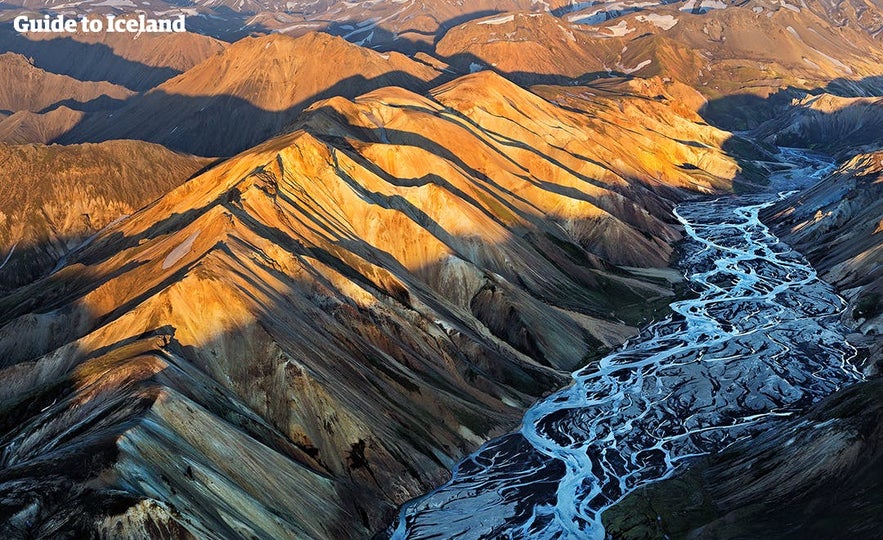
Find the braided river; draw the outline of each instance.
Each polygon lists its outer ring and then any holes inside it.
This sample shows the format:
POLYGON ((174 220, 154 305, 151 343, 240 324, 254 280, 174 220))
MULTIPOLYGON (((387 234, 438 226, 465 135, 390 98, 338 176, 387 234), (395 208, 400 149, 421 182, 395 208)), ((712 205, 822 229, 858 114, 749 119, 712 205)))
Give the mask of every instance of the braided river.
POLYGON ((675 211, 687 237, 680 266, 694 294, 671 304, 671 316, 653 324, 610 355, 573 374, 572 385, 538 402, 526 412, 520 430, 490 441, 457 465, 448 484, 405 505, 392 529, 394 539, 457 538, 605 539, 601 513, 638 487, 671 476, 693 458, 722 449, 805 409, 808 405, 863 377, 852 363, 857 352, 844 340, 846 330, 839 321, 845 303, 799 254, 780 241, 758 217, 760 211, 785 196, 785 188, 794 189, 818 179, 831 168, 825 161, 798 152, 785 150, 798 181, 779 178, 771 192, 682 203, 675 211))

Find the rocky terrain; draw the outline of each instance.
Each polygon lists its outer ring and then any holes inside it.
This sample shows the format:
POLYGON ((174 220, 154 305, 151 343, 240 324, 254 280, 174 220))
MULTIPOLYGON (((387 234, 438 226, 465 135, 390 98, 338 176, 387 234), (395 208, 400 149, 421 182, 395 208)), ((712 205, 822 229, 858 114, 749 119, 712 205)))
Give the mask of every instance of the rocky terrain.
MULTIPOLYGON (((673 208, 686 200, 767 189, 769 174, 790 170, 775 145, 805 147, 831 156, 831 175, 763 212, 763 218, 849 301, 843 316, 868 376, 879 371, 881 305, 881 105, 883 52, 880 0, 617 2, 469 2, 207 1, 139 3, 149 14, 188 14, 188 29, 230 39, 231 43, 193 32, 171 35, 17 35, 7 25, 14 12, 120 13, 132 10, 126 0, 51 3, 23 0, 0 9, 0 192, 0 536, 6 538, 151 537, 368 538, 390 526, 400 505, 444 483, 459 460, 483 443, 518 427, 528 406, 571 382, 570 372, 588 366, 668 312, 668 303, 687 292, 675 265, 685 232, 673 208)), ((603 515, 615 538, 744 537, 869 536, 878 524, 880 384, 871 380, 836 394, 771 430, 677 469, 677 476, 634 493, 603 515)))
POLYGON ((27 144, 23 145, 0 145, 0 161, 4 188, 0 194, 0 291, 4 292, 50 273, 65 255, 110 223, 135 211, 183 182, 211 162, 206 159, 176 154, 160 146, 138 141, 113 141, 105 143, 68 146, 27 144))
POLYGON ((633 96, 626 115, 655 115, 656 121, 637 131, 604 119, 613 103, 575 94, 567 98, 599 116, 561 108, 493 74, 481 72, 436 88, 426 96, 391 87, 350 100, 338 97, 313 105, 288 134, 271 140, 212 168, 131 217, 108 227, 68 257, 59 271, 4 296, 0 332, 5 381, 2 491, 7 535, 95 531, 121 523, 125 530, 167 530, 176 535, 365 537, 387 525, 397 505, 437 484, 465 450, 512 427, 533 399, 567 382, 564 373, 630 335, 672 294, 669 281, 630 267, 665 266, 680 235, 671 215, 672 202, 692 194, 728 191, 739 165, 714 146, 727 135, 654 97, 633 96))

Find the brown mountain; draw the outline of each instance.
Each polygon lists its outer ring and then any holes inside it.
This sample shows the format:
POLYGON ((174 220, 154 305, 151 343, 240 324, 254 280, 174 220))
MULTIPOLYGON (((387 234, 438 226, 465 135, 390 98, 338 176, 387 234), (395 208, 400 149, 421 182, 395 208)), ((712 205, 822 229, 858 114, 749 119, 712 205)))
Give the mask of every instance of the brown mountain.
POLYGON ((790 89, 814 90, 826 88, 833 80, 844 79, 843 89, 852 92, 879 91, 879 81, 869 78, 878 75, 883 56, 882 43, 861 28, 851 26, 835 27, 818 12, 821 7, 773 6, 754 0, 722 9, 702 10, 701 14, 685 11, 682 4, 660 5, 626 14, 613 20, 582 24, 540 13, 505 14, 469 21, 448 31, 436 46, 437 54, 460 70, 491 69, 510 75, 525 85, 576 78, 584 81, 608 74, 670 77, 694 87, 710 100, 705 112, 706 117, 736 129, 750 128, 769 118, 798 93, 784 92, 790 89), (777 100, 766 100, 779 93, 777 100))
POLYGON ((0 109, 13 112, 20 111, 38 112, 51 107, 63 104, 72 105, 76 103, 83 104, 105 96, 114 99, 124 99, 134 94, 125 88, 105 82, 85 82, 66 76, 47 72, 35 66, 23 55, 12 53, 1 53, 0 58, 0 77, 5 82, 0 88, 0 109))
POLYGON ((11 22, 4 22, 0 32, 0 50, 15 52, 32 59, 35 66, 50 72, 69 76, 82 81, 107 81, 135 91, 145 91, 187 70, 208 58, 221 52, 228 44, 213 38, 191 32, 167 34, 143 34, 96 32, 77 32, 72 34, 34 33, 20 35, 12 31, 11 22))
POLYGON ((305 107, 316 100, 334 95, 353 96, 372 89, 390 85, 424 88, 441 74, 435 69, 396 53, 383 54, 353 45, 340 38, 318 33, 311 33, 299 38, 277 35, 243 39, 191 69, 144 94, 133 98, 119 111, 89 115, 73 132, 58 140, 65 143, 126 138, 140 139, 158 143, 173 149, 201 155, 231 155, 282 131, 305 107))
POLYGON ((49 143, 72 129, 81 121, 85 114, 81 111, 74 110, 62 105, 44 113, 37 113, 29 111, 20 111, 0 119, 0 142, 12 144, 37 143, 49 143))
MULTIPOLYGON (((308 27, 312 22, 312 29, 318 21, 335 21, 324 30, 344 36, 351 41, 359 42, 366 46, 407 50, 411 49, 432 50, 433 43, 449 28, 464 21, 495 13, 530 10, 534 11, 561 9, 571 3, 566 0, 552 0, 540 3, 532 0, 475 0, 468 2, 453 0, 407 1, 401 2, 354 3, 335 1, 327 2, 325 9, 305 16, 303 23, 288 24, 284 29, 289 32, 296 31, 301 24, 308 27)), ((268 18, 258 18, 268 27, 277 29, 278 25, 267 21, 268 18)))
POLYGON ((545 392, 566 383, 568 371, 635 332, 634 325, 671 297, 671 283, 633 266, 664 266, 680 234, 670 213, 674 199, 729 189, 738 165, 715 146, 728 135, 706 125, 670 96, 687 90, 656 80, 617 101, 574 86, 543 90, 568 104, 560 107, 491 73, 480 73, 437 87, 428 98, 397 87, 378 90, 351 101, 339 96, 313 105, 289 134, 269 140, 207 171, 125 220, 110 226, 68 257, 64 268, 0 299, 3 453, 0 486, 5 535, 110 532, 206 537, 365 537, 386 525, 398 504, 440 482, 458 458, 485 440, 514 426, 525 408, 545 392), (627 116, 651 115, 647 127, 611 121, 620 104, 627 116))
MULTIPOLYGON (((64 255, 110 223, 133 212, 177 185, 209 163, 206 159, 176 154, 159 146, 138 141, 112 141, 107 143, 69 146, 47 146, 30 144, 18 146, 0 144, 0 159, 4 176, 4 188, 0 196, 0 288, 5 291, 24 284, 49 273, 64 255)), ((14 116, 0 123, 0 128, 14 116)))

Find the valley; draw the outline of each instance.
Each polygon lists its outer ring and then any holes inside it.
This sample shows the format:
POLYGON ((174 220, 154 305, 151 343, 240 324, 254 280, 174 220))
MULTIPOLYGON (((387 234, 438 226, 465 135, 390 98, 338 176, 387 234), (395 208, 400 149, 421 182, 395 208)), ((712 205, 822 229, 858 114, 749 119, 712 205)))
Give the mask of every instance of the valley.
MULTIPOLYGON (((837 321, 845 306, 801 256, 782 243, 757 219, 760 210, 776 202, 772 195, 753 195, 682 204, 675 210, 688 234, 682 268, 699 298, 672 303, 673 314, 593 366, 573 373, 574 384, 532 406, 526 413, 519 432, 488 443, 457 466, 452 481, 403 509, 392 538, 485 538, 507 536, 538 538, 605 538, 604 512, 610 510, 619 519, 638 522, 637 518, 619 514, 617 503, 625 496, 653 482, 674 475, 685 461, 720 450, 764 431, 841 388, 864 380, 855 363, 857 351, 843 339, 847 329, 837 321)), ((616 529, 617 537, 635 531, 666 530, 667 521, 624 531, 616 529)))
POLYGON ((43 1, 15 0, 0 8, 0 410, 0 535, 4 538, 794 538, 874 535, 881 506, 879 453, 883 231, 883 18, 880 0, 609 2, 298 1, 43 1), (11 26, 16 15, 114 18, 123 27, 142 18, 186 18, 186 32, 17 33, 11 26))

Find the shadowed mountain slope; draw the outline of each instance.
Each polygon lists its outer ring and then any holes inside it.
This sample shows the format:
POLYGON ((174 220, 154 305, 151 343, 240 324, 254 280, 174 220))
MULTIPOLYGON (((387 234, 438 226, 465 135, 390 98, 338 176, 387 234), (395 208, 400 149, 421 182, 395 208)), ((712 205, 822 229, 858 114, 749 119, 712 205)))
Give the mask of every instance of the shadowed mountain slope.
POLYGON ((123 99, 132 95, 130 91, 122 87, 105 82, 83 82, 67 76, 47 72, 34 66, 24 56, 13 53, 2 53, 0 57, 0 78, 4 83, 0 88, 0 109, 10 111, 27 111, 38 112, 63 102, 78 102, 82 104, 106 96, 113 99, 123 99))
POLYGON ((605 528, 613 538, 628 540, 666 537, 700 539, 761 538, 777 539, 873 537, 878 534, 879 517, 883 502, 879 488, 883 469, 883 382, 876 380, 858 384, 837 393, 817 404, 801 418, 786 422, 753 438, 739 442, 720 453, 701 459, 684 474, 639 489, 604 514, 605 528))
MULTIPOLYGON (((176 154, 159 146, 138 141, 113 141, 105 143, 70 146, 21 145, 15 146, 0 144, 0 168, 4 187, 0 196, 0 291, 24 284, 49 273, 64 254, 113 221, 138 209, 180 184, 208 163, 206 159, 176 154)), ((15 115, 0 124, 15 119, 15 115)))
MULTIPOLYGON (((637 131, 579 111, 561 108, 491 73, 481 73, 438 87, 427 98, 399 88, 383 88, 352 101, 337 97, 313 105, 297 123, 295 132, 270 140, 214 167, 127 219, 106 228, 51 275, 0 300, 0 354, 2 369, 3 466, 0 476, 5 533, 47 535, 60 531, 161 530, 174 537, 366 537, 387 524, 397 505, 441 482, 455 461, 482 442, 515 426, 524 409, 542 394, 566 383, 570 370, 636 332, 632 325, 652 315, 653 303, 668 303, 671 283, 616 266, 665 266, 680 235, 670 212, 675 199, 729 189, 738 165, 712 145, 727 134, 689 121, 663 102, 636 95, 626 111, 656 110, 658 126, 637 131), (654 144, 668 145, 677 163, 645 160, 654 144), (664 108, 680 120, 662 126, 664 108), (614 159, 619 144, 632 150, 614 159)), ((588 111, 592 96, 571 97, 588 111)))
POLYGON ((277 35, 243 39, 193 68, 146 93, 133 98, 121 109, 112 114, 98 113, 86 117, 80 125, 58 141, 67 143, 125 138, 135 138, 158 143, 173 149, 206 156, 231 155, 281 132, 311 102, 334 95, 354 96, 372 89, 390 85, 398 85, 421 89, 441 74, 436 70, 397 53, 382 54, 351 44, 340 38, 318 33, 311 33, 299 38, 277 35))
POLYGON ((792 105, 787 112, 763 124, 753 131, 753 136, 781 146, 821 149, 826 152, 848 158, 865 149, 873 149, 883 145, 883 97, 869 97, 847 98, 824 93, 819 95, 809 95, 792 105))
POLYGON ((845 320, 857 329, 858 335, 852 337, 856 344, 869 349, 871 363, 877 363, 876 372, 883 366, 883 150, 855 156, 822 181, 810 189, 792 196, 767 211, 766 219, 774 223, 785 240, 803 252, 818 270, 824 279, 836 286, 850 304, 844 315, 845 320))
POLYGON ((213 55, 221 52, 228 44, 213 38, 189 32, 165 34, 144 34, 96 32, 77 32, 72 34, 36 33, 21 35, 14 32, 10 23, 5 23, 0 30, 0 50, 15 52, 33 59, 34 65, 46 71, 71 77, 83 81, 106 81, 139 92, 145 91, 191 68, 213 55))

